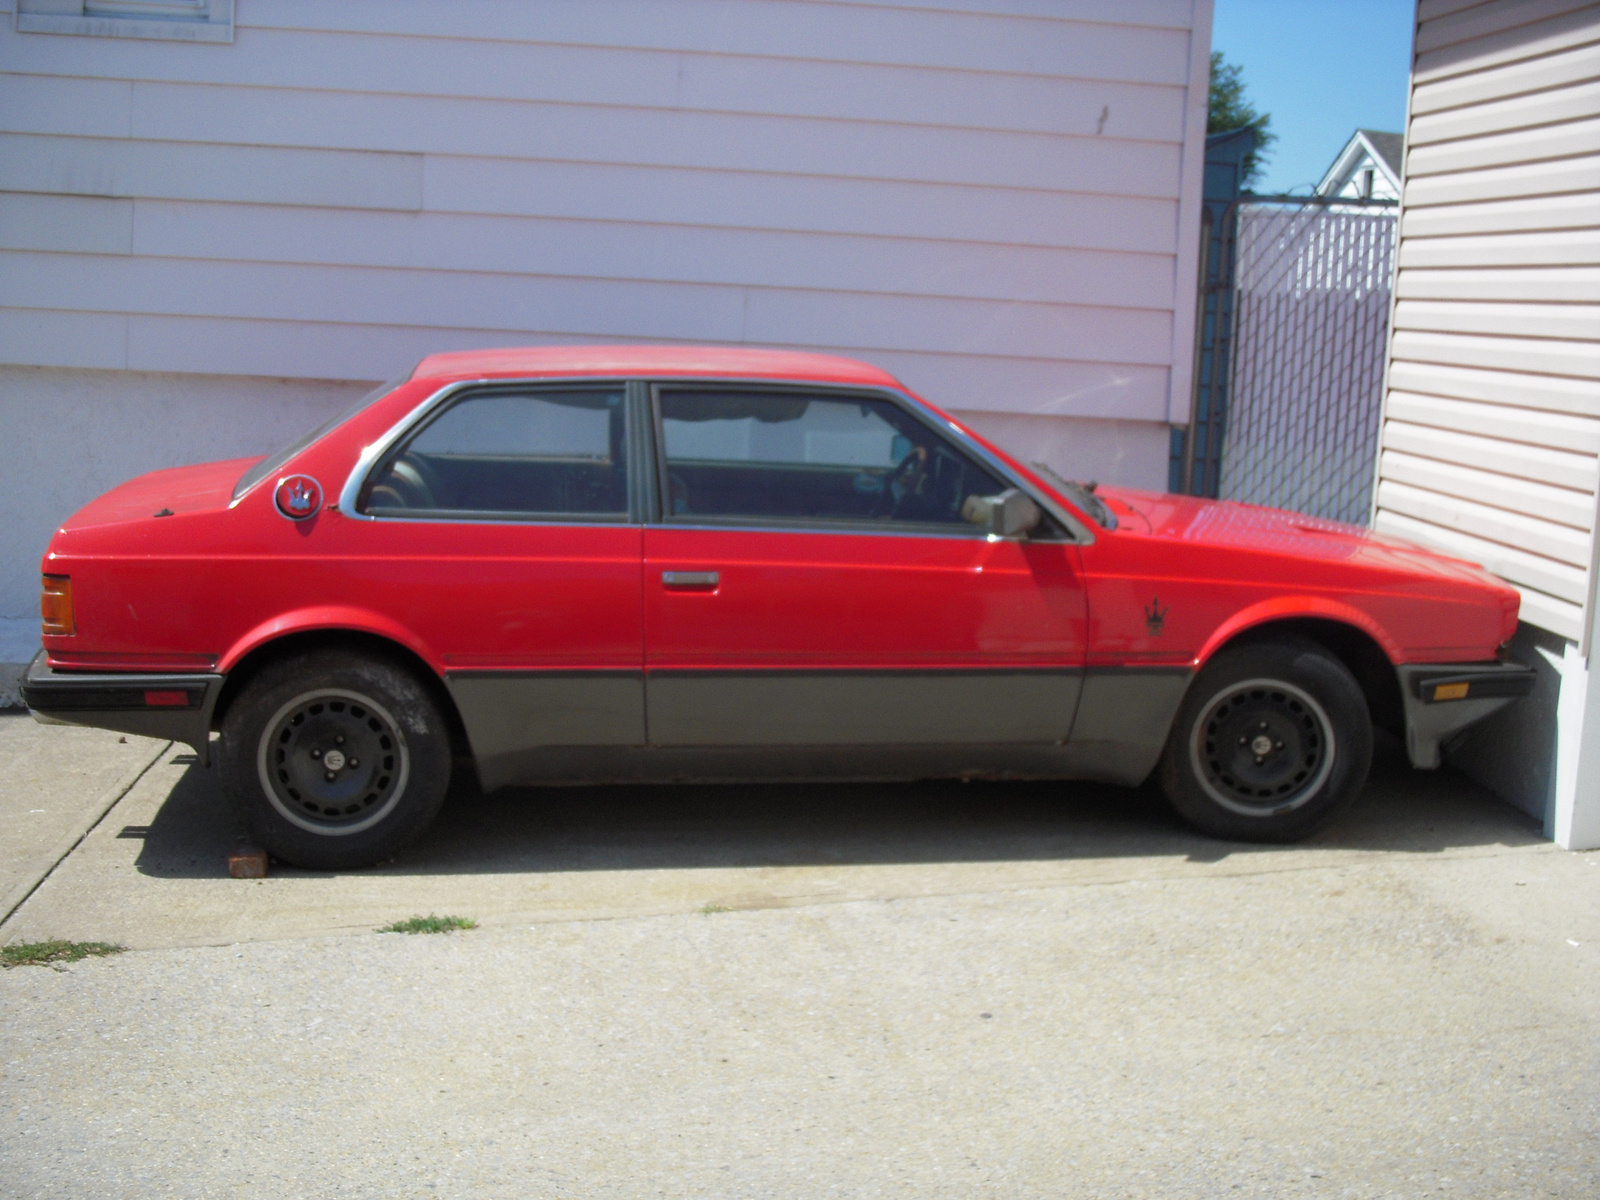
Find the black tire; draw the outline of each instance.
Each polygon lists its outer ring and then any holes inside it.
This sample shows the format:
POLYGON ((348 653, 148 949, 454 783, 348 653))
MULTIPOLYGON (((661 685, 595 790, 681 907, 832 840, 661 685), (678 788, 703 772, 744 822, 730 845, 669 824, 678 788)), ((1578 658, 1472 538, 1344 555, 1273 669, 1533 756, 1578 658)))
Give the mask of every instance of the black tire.
POLYGON ((434 819, 448 790, 452 760, 450 737, 436 703, 415 675, 393 662, 329 648, 269 664, 250 680, 229 707, 221 727, 220 764, 224 786, 255 840, 279 860, 308 869, 335 870, 367 866, 391 857, 418 838, 434 819))
POLYGON ((1178 813, 1201 832, 1229 840, 1285 842, 1303 839, 1355 799, 1366 781, 1372 757, 1373 733, 1365 696, 1347 667, 1306 638, 1283 638, 1235 645, 1222 651, 1199 673, 1182 704, 1158 770, 1164 792, 1178 813))

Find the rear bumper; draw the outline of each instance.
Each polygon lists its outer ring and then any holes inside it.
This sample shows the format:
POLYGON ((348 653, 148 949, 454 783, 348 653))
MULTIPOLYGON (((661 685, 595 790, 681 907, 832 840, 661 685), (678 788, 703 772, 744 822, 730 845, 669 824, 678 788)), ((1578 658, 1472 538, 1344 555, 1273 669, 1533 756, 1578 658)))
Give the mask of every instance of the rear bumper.
POLYGON ((1405 712, 1408 755, 1414 767, 1429 769, 1439 766, 1442 744, 1461 731, 1531 691, 1537 676, 1534 670, 1514 662, 1473 664, 1414 664, 1397 667, 1405 712))
POLYGON ((38 721, 104 728, 119 732, 179 741, 194 747, 203 762, 207 762, 210 723, 224 677, 216 674, 144 674, 59 672, 49 667, 43 650, 31 662, 22 683, 22 700, 38 721))

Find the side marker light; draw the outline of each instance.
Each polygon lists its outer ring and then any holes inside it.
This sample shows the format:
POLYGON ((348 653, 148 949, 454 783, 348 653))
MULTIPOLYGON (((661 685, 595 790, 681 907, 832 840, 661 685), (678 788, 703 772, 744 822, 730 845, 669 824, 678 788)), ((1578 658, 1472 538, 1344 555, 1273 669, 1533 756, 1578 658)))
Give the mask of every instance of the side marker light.
POLYGON ((75 621, 70 577, 63 575, 42 575, 41 612, 43 634, 47 636, 71 636, 75 634, 75 621))
POLYGON ((1441 684, 1434 687, 1432 697, 1434 702, 1465 699, 1468 695, 1470 685, 1467 681, 1447 684, 1441 684))

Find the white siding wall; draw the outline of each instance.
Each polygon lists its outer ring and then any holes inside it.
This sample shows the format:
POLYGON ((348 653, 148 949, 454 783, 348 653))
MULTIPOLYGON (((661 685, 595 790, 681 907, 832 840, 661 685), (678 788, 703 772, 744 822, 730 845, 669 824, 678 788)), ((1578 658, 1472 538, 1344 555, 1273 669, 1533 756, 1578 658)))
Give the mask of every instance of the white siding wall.
MULTIPOLYGON (((72 370, 340 380, 389 378, 429 351, 487 345, 623 340, 747 343, 842 352, 878 363, 1000 438, 1103 478, 1164 482, 1167 423, 1186 421, 1211 0, 540 0, 340 0, 238 0, 232 45, 21 33, 0 17, 0 363, 72 370)), ((33 556, 0 564, 0 618, 33 608, 33 556)), ((0 507, 32 523, 39 550, 64 511, 36 512, 23 480, 0 491, 0 507)), ((262 452, 277 424, 219 393, 230 430, 259 430, 262 452)), ((76 472, 75 464, 32 460, 31 469, 76 472)))
POLYGON ((1180 238, 1187 117, 1204 100, 1209 4, 1187 0, 977 0, 939 5, 625 0, 441 5, 429 0, 241 0, 231 46, 0 32, 0 243, 4 273, 0 360, 43 365, 380 379, 427 350, 509 342, 586 339, 702 340, 845 350, 878 362, 955 408, 1167 422, 1185 410, 1188 321, 1174 321, 1180 238))
POLYGON ((1588 0, 1420 0, 1418 14, 1390 366, 1375 512, 1377 529, 1422 541, 1482 563, 1520 587, 1525 621, 1575 641, 1584 640, 1585 610, 1593 602, 1596 498, 1600 458, 1600 5, 1588 0))

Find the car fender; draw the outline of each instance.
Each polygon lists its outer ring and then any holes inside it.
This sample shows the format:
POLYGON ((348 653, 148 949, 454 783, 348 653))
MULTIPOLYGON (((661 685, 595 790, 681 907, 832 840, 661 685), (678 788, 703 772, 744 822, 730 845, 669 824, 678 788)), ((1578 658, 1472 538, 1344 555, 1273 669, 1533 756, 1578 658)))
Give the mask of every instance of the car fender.
POLYGON ((1203 666, 1215 652, 1246 630, 1277 621, 1307 617, 1334 621, 1357 628, 1374 640, 1393 665, 1402 660, 1402 650, 1371 616, 1352 606, 1322 597, 1292 595, 1276 597, 1253 604, 1236 613, 1215 629, 1195 657, 1194 664, 1197 669, 1203 666))
POLYGON ((415 654, 438 674, 442 674, 441 662, 437 654, 404 626, 381 613, 353 606, 324 605, 305 608, 278 615, 252 629, 234 643, 222 657, 216 669, 225 675, 247 655, 268 643, 289 635, 322 631, 351 631, 374 635, 401 645, 415 654))

